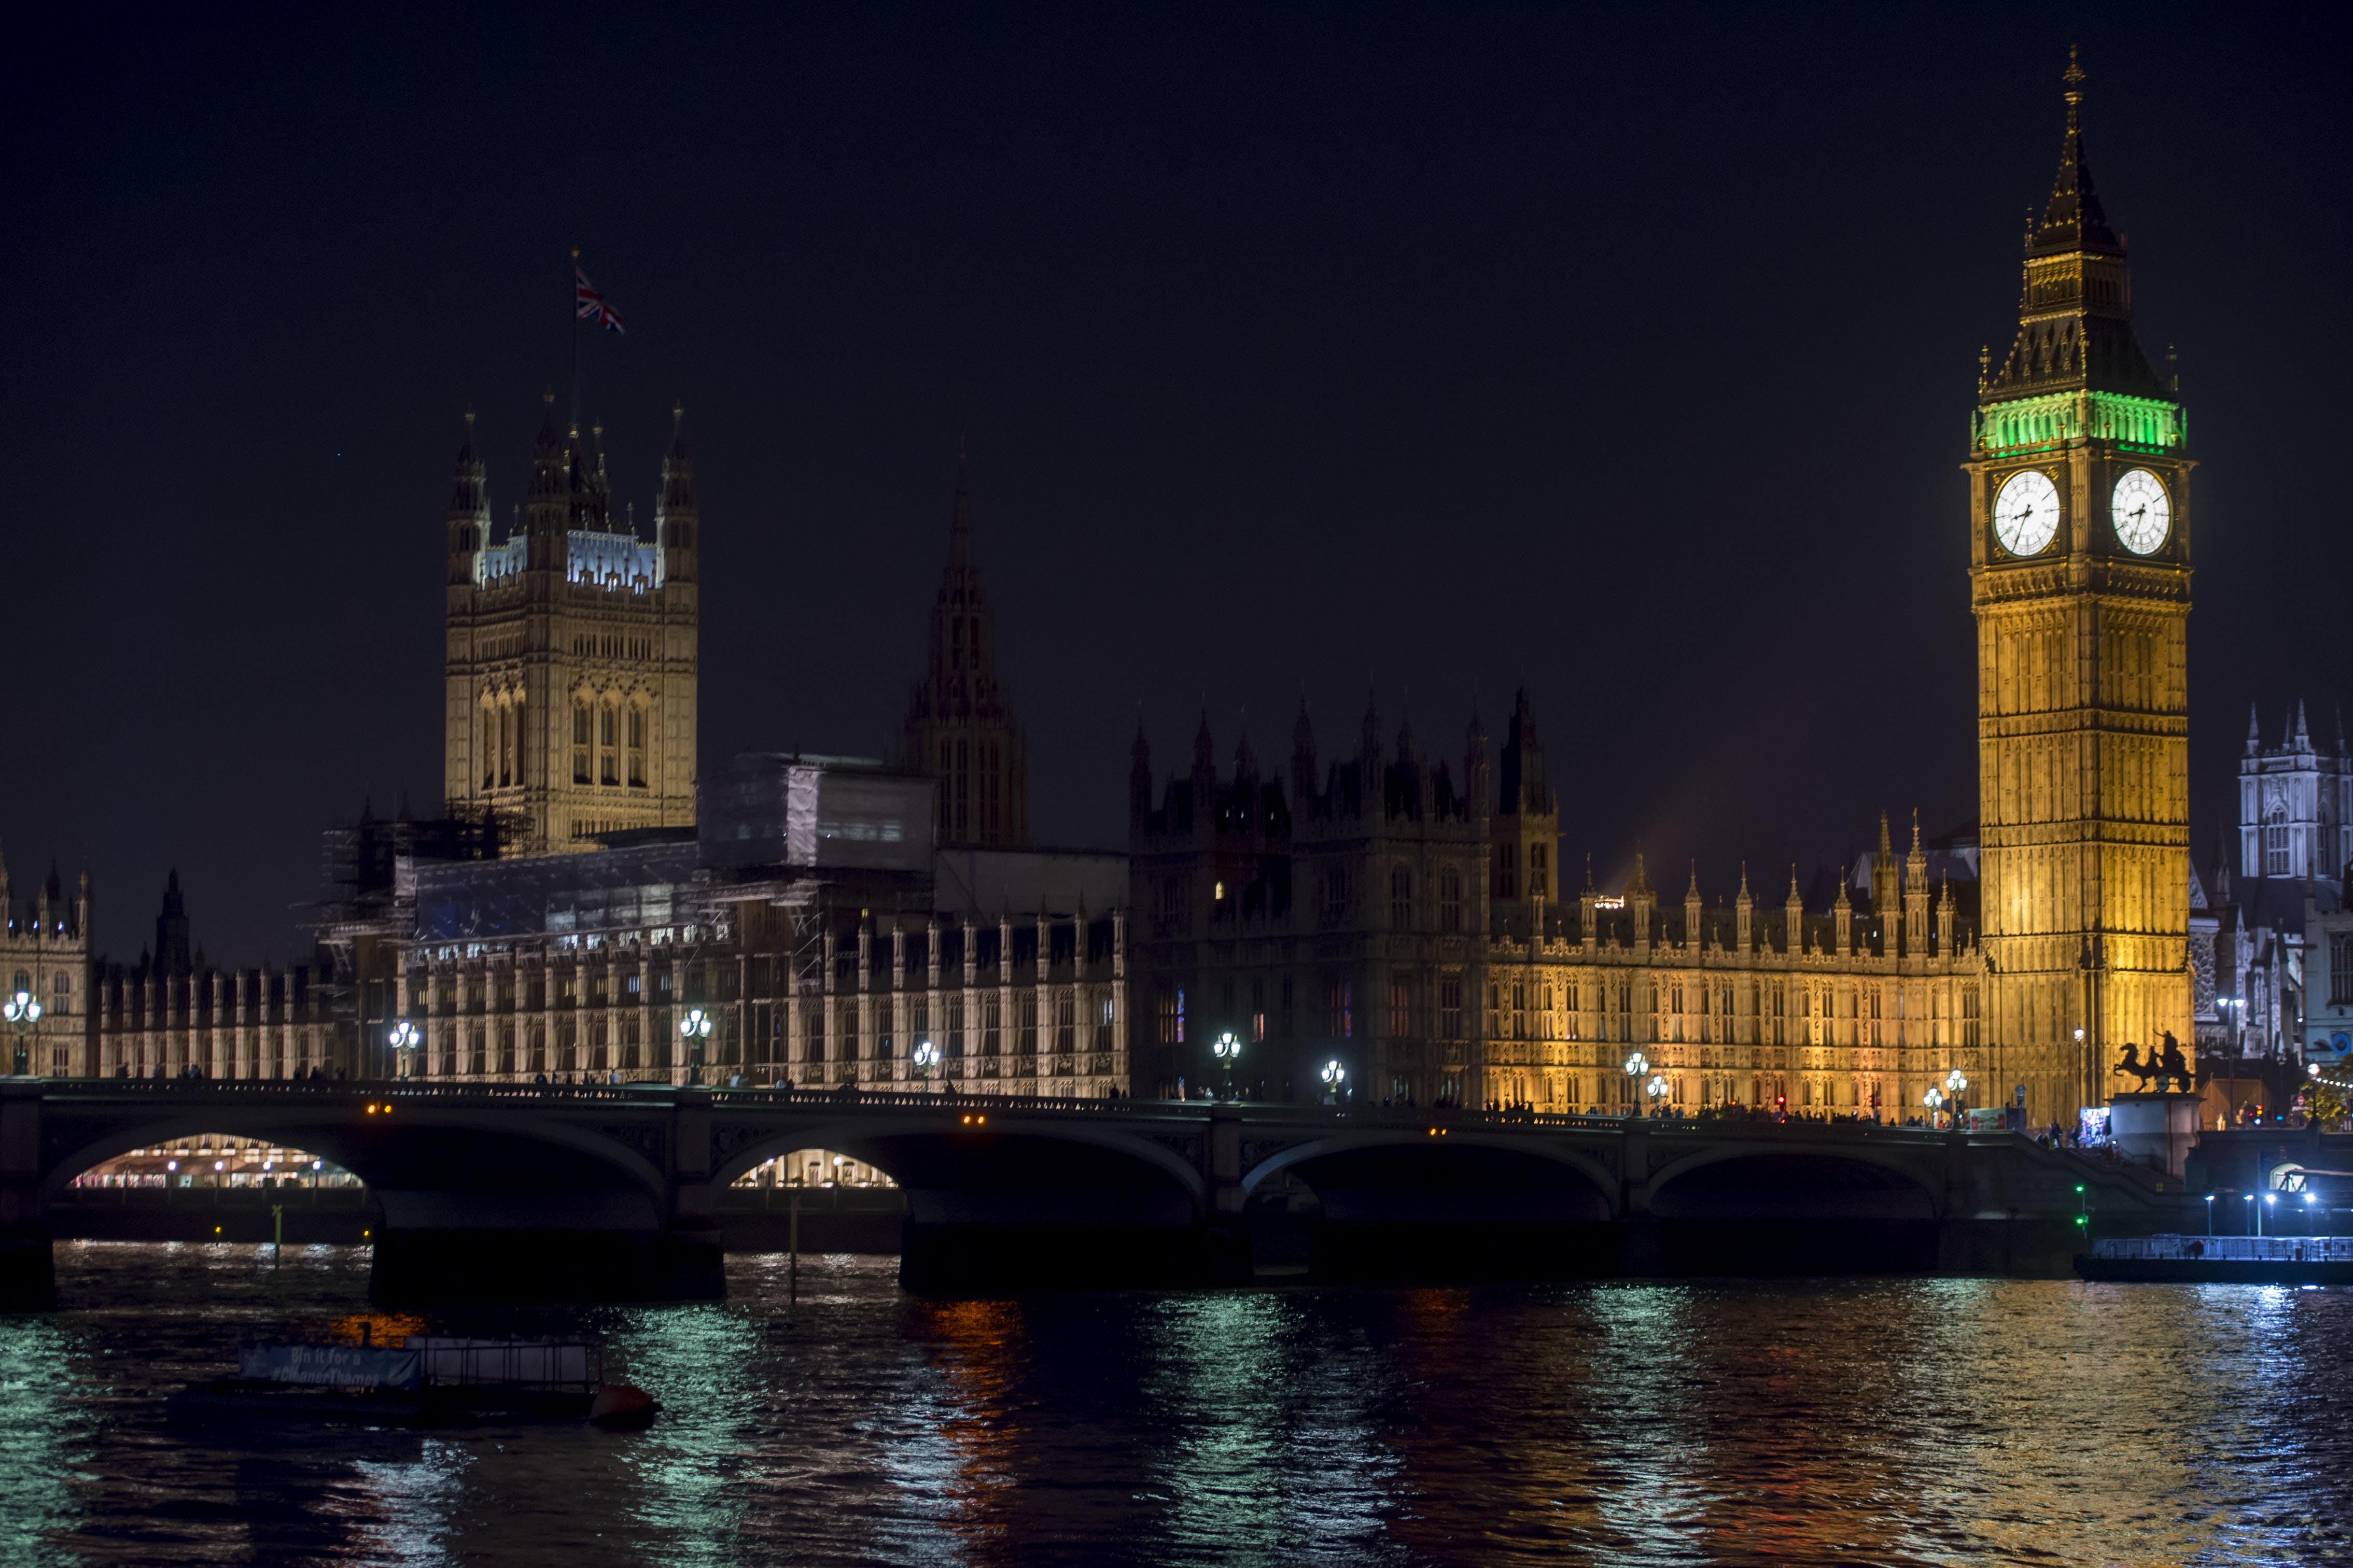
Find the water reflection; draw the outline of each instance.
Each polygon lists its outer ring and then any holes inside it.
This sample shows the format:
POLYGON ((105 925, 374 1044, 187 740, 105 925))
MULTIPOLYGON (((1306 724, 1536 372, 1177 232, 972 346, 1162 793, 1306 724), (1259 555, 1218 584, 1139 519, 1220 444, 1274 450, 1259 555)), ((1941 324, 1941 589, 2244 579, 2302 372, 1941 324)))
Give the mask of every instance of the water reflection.
MULTIPOLYGON (((0 1540, 41 1543, 57 1563, 1605 1563, 2315 1562, 2346 1558, 2353 1436, 2335 1413, 2353 1293, 1948 1279, 1068 1296, 951 1304, 902 1298, 884 1258, 804 1259, 801 1304, 785 1328, 782 1260, 735 1259, 728 1305, 593 1310, 560 1321, 607 1335, 615 1369, 659 1393, 670 1413, 643 1436, 543 1426, 423 1434, 322 1429, 193 1434, 163 1426, 158 1394, 226 1363, 239 1334, 409 1330, 365 1312, 364 1253, 291 1247, 275 1269, 253 1247, 60 1247, 66 1313, 0 1321, 0 1540)), ((422 1320, 431 1329, 497 1326, 457 1315, 422 1320)))

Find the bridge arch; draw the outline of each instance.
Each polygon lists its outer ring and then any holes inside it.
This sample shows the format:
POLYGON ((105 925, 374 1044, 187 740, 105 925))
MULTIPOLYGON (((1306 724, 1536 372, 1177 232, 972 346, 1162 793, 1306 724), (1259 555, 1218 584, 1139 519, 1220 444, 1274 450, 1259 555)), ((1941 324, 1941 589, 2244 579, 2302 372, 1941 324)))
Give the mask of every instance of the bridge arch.
POLYGON ((338 1165, 379 1193, 410 1190, 458 1190, 469 1187, 571 1190, 586 1176, 597 1189, 628 1194, 627 1211, 643 1210, 643 1224, 657 1225, 666 1205, 664 1175, 641 1153, 588 1129, 554 1117, 533 1119, 519 1126, 512 1113, 437 1106, 404 1099, 389 1117, 377 1122, 348 1103, 174 1105, 144 1117, 113 1117, 82 1133, 68 1117, 57 1117, 47 1131, 66 1135, 45 1152, 39 1199, 52 1202, 79 1174, 133 1149, 211 1134, 261 1140, 306 1150, 338 1165))
MULTIPOLYGON (((1448 1128, 1443 1137, 1433 1138, 1423 1129, 1370 1129, 1334 1133, 1280 1150, 1245 1171, 1240 1184, 1246 1194, 1257 1192, 1263 1183, 1287 1171, 1339 1154, 1389 1150, 1431 1155, 1442 1162, 1469 1156, 1471 1151, 1489 1151, 1574 1173, 1588 1184, 1605 1208, 1605 1217, 1616 1217, 1619 1205, 1617 1176, 1599 1161, 1579 1150, 1547 1140, 1448 1128)), ((1298 1175, 1314 1184, 1313 1172, 1296 1172, 1298 1175)))
POLYGON ((1854 1206, 1875 1211, 1857 1217, 1942 1218, 1942 1148, 1922 1151, 1886 1148, 1862 1142, 1790 1143, 1741 1141, 1714 1142, 1676 1159, 1651 1173, 1647 1184, 1651 1213, 1664 1217, 1686 1207, 1697 1217, 1769 1209, 1777 1215, 1785 1212, 1791 1190, 1855 1194, 1854 1206), (1700 1192, 1709 1191, 1714 1201, 1700 1203, 1700 1192), (1861 1194, 1885 1194, 1874 1200, 1861 1194))
POLYGON ((1105 1172, 1117 1173, 1123 1164, 1176 1188, 1198 1208, 1207 1192, 1198 1165, 1172 1148, 1122 1127, 1023 1118, 1020 1113, 979 1109, 967 1113, 987 1117, 983 1124, 966 1124, 960 1110, 954 1115, 925 1110, 896 1117, 812 1115, 776 1126, 728 1152, 712 1170, 712 1185, 723 1187, 766 1161, 804 1147, 839 1150, 883 1171, 904 1189, 992 1174, 1010 1178, 1037 1173, 1020 1169, 1020 1161, 997 1161, 994 1172, 982 1168, 990 1151, 1050 1152, 1058 1147, 1103 1157, 1105 1172))

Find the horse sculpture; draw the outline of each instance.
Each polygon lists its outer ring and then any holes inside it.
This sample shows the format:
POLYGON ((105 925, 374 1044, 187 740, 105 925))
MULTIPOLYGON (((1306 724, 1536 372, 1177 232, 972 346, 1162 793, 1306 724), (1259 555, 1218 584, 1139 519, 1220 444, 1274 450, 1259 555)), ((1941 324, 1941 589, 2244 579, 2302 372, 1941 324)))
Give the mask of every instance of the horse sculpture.
POLYGON ((2156 1051, 2152 1050, 2150 1061, 2145 1064, 2140 1060, 2137 1044, 2129 1042, 2125 1046, 2123 1055, 2116 1065, 2115 1070, 2119 1074, 2136 1079, 2142 1091, 2146 1091, 2149 1081, 2159 1071, 2156 1051))

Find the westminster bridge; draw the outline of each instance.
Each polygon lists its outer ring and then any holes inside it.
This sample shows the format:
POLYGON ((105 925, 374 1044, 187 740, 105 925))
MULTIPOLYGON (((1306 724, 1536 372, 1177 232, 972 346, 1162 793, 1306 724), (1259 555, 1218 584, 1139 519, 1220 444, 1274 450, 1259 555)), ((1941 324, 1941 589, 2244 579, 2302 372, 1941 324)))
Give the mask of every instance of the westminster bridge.
POLYGON ((374 1242, 372 1289, 378 1300, 693 1299, 724 1294, 716 1199, 739 1176, 795 1149, 833 1149, 887 1171, 905 1193, 902 1279, 915 1290, 973 1294, 1041 1288, 1234 1283, 1270 1278, 1378 1280, 1779 1272, 2064 1273, 2089 1221, 2110 1236, 2183 1228, 2180 1184, 2041 1147, 2016 1134, 1962 1133, 1854 1122, 1694 1121, 1197 1101, 1024 1099, 681 1087, 0 1079, 0 1302, 37 1308, 54 1295, 46 1210, 80 1173, 130 1150, 205 1134, 259 1139, 328 1159, 366 1183, 385 1215, 374 1242))

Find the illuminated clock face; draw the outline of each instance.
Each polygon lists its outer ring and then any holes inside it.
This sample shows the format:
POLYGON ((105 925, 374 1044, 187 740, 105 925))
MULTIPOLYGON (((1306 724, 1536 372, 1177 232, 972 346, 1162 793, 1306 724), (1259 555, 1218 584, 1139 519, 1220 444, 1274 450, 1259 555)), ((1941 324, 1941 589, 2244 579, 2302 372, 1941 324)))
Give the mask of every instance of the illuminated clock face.
POLYGON ((2002 547, 2015 556, 2032 556, 2046 548, 2055 535, 2059 521, 2059 498, 2055 486, 2043 472, 2029 469, 2013 474, 2001 487, 1995 503, 1995 531, 2002 547))
POLYGON ((2149 470, 2135 468, 2121 476, 2112 491, 2112 521, 2116 537, 2126 549, 2142 556, 2154 552, 2164 543, 2169 534, 2170 514, 2169 500, 2161 481, 2149 470))

